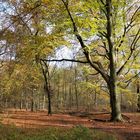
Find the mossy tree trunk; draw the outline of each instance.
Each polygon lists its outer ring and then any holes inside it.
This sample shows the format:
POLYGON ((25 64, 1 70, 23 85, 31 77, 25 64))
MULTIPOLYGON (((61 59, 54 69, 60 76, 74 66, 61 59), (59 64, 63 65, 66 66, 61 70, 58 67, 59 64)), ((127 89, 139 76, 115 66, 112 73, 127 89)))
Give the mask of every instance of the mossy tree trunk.
POLYGON ((107 28, 106 26, 107 33, 106 35, 109 51, 108 55, 109 59, 109 71, 110 73, 109 78, 107 82, 110 96, 110 100, 111 114, 111 120, 114 121, 120 121, 122 120, 121 113, 121 109, 120 109, 121 107, 119 101, 117 90, 117 84, 116 86, 117 78, 116 66, 117 62, 116 57, 115 55, 116 51, 112 41, 112 27, 113 29, 111 20, 112 14, 111 16, 112 11, 112 7, 111 0, 106 0, 106 12, 107 12, 106 16, 107 22, 107 28))

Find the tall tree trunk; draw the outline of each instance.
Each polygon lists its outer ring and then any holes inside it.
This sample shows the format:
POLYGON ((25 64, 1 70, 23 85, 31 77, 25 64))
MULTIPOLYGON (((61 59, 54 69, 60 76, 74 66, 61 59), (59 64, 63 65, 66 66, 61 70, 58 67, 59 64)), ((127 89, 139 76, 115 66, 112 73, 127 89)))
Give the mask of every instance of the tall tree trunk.
POLYGON ((137 105, 137 111, 140 112, 140 84, 138 80, 137 85, 137 94, 138 98, 137 105))
POLYGON ((57 106, 56 104, 58 110, 60 106, 60 89, 59 82, 58 80, 58 84, 57 95, 57 106))
POLYGON ((47 93, 48 97, 48 115, 51 115, 52 114, 51 103, 51 94, 49 90, 48 91, 48 95, 47 93))
POLYGON ((23 108, 23 102, 21 98, 20 103, 20 110, 24 109, 23 108))
POLYGON ((46 75, 45 78, 46 76, 45 80, 46 78, 45 83, 45 90, 47 94, 48 104, 48 115, 52 115, 51 101, 51 91, 50 86, 48 82, 46 75))
POLYGON ((48 115, 52 115, 51 101, 51 88, 49 79, 50 77, 49 73, 49 69, 48 64, 43 61, 43 65, 41 61, 40 61, 41 66, 43 75, 44 77, 45 82, 44 87, 46 93, 48 98, 48 115), (43 67, 44 66, 46 67, 43 67))
POLYGON ((110 96, 110 100, 111 114, 111 120, 114 121, 120 121, 122 120, 121 111, 121 107, 117 91, 116 78, 116 69, 113 53, 113 51, 109 51, 111 52, 109 58, 110 56, 110 75, 108 83, 108 87, 110 96))
POLYGON ((28 111, 28 105, 29 107, 28 99, 25 104, 26 111, 28 111))
POLYGON ((114 83, 110 82, 110 84, 108 85, 110 96, 110 100, 111 114, 111 121, 121 121, 122 119, 121 112, 121 108, 118 96, 117 97, 116 87, 114 83))
POLYGON ((110 70, 110 75, 108 83, 107 82, 110 96, 110 100, 111 114, 111 120, 114 121, 120 121, 122 120, 121 111, 121 107, 117 91, 117 87, 116 82, 117 81, 116 78, 117 80, 116 73, 116 65, 114 56, 114 52, 113 49, 110 49, 110 55, 109 53, 110 63, 110 68, 109 66, 110 70))
POLYGON ((94 105, 96 109, 97 106, 97 92, 95 88, 94 100, 94 105))
POLYGON ((31 100, 31 112, 35 111, 34 110, 34 102, 32 98, 31 100))
POLYGON ((20 98, 20 110, 23 109, 23 91, 20 98))
POLYGON ((76 102, 76 107, 78 111, 79 108, 79 104, 78 95, 77 82, 77 71, 75 66, 75 86, 74 84, 75 88, 75 92, 76 102))
POLYGON ((34 94, 32 90, 31 104, 31 112, 35 111, 34 110, 34 94))
POLYGON ((69 89, 69 109, 73 108, 72 107, 72 86, 70 82, 69 89))
POLYGON ((28 108, 28 99, 26 91, 25 92, 24 97, 25 95, 24 99, 25 97, 25 108, 27 112, 28 108))
POLYGON ((5 102, 5 108, 8 108, 8 99, 6 97, 5 102))
POLYGON ((67 104, 67 91, 66 87, 67 83, 66 79, 67 75, 66 76, 66 71, 64 69, 63 76, 63 105, 66 110, 67 104))
MULTIPOLYGON (((46 98, 45 93, 43 96, 43 102, 42 109, 45 110, 46 98)), ((40 100, 39 103, 40 105, 40 100)))
POLYGON ((106 13, 107 25, 106 30, 107 28, 107 32, 106 36, 108 44, 109 50, 108 57, 109 55, 109 61, 110 65, 109 63, 110 74, 109 78, 107 82, 110 95, 110 99, 111 115, 111 120, 114 121, 120 121, 122 120, 121 111, 121 107, 119 101, 119 99, 117 94, 117 90, 116 79, 117 81, 116 67, 117 61, 116 63, 115 53, 116 51, 113 44, 112 39, 112 14, 111 16, 112 12, 112 1, 110 0, 106 0, 106 13))

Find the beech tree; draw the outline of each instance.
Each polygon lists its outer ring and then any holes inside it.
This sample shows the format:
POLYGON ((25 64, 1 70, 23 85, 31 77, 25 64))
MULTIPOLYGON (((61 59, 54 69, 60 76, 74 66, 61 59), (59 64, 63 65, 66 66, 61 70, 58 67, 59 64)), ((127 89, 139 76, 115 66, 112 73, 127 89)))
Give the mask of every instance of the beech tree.
POLYGON ((121 110, 119 100, 118 85, 120 77, 126 75, 130 72, 129 68, 130 66, 133 71, 133 67, 136 62, 139 55, 140 49, 139 45, 140 35, 140 25, 139 21, 140 13, 140 8, 137 1, 123 0, 94 0, 96 1, 88 0, 87 1, 81 0, 43 0, 29 1, 27 0, 13 1, 12 0, 7 2, 7 4, 11 4, 14 10, 14 14, 10 15, 10 20, 9 24, 5 23, 6 27, 1 30, 1 34, 3 34, 1 40, 5 40, 10 37, 10 44, 15 45, 15 51, 16 57, 18 61, 23 60, 27 62, 31 59, 31 62, 40 61, 68 61, 79 62, 85 64, 89 64, 93 69, 93 70, 98 72, 104 80, 108 89, 110 98, 111 118, 112 121, 121 121, 122 119, 121 110), (78 56, 76 60, 63 59, 59 60, 50 60, 50 57, 48 57, 56 47, 64 46, 69 46, 73 45, 71 40, 78 42, 80 46, 83 53, 80 53, 80 57, 78 56))
MULTIPOLYGON (((105 81, 107 85, 109 92, 110 97, 111 117, 111 121, 121 121, 122 119, 121 111, 118 94, 117 89, 117 83, 119 75, 121 74, 125 67, 129 62, 129 60, 134 61, 133 56, 138 56, 139 52, 139 47, 138 45, 140 36, 140 32, 138 19, 140 10, 140 7, 136 3, 132 4, 128 1, 105 0, 89 1, 83 2, 85 1, 78 1, 79 3, 72 1, 66 0, 62 0, 64 7, 67 12, 68 16, 67 20, 70 20, 73 29, 73 33, 79 42, 84 54, 87 61, 90 65, 93 68, 99 73, 105 81), (102 52, 95 48, 96 49, 90 47, 85 43, 83 34, 83 30, 89 32, 87 37, 95 36, 98 48, 100 47, 104 50, 102 52), (91 21, 95 27, 96 25, 96 31, 93 35, 89 35, 92 30, 91 23, 91 21), (79 6, 75 11, 73 7, 73 3, 79 6), (117 65, 121 57, 123 61, 117 65), (120 58, 118 59, 118 54, 122 54, 120 58), (78 24, 78 17, 80 22, 83 24, 78 24), (96 55, 100 56, 96 60, 96 55), (101 61, 100 57, 105 58, 101 61), (88 23, 90 26, 86 27, 88 23), (124 59, 122 56, 124 52, 124 59), (84 7, 84 10, 80 7, 84 7)), ((94 45, 95 40, 92 44, 94 45)))

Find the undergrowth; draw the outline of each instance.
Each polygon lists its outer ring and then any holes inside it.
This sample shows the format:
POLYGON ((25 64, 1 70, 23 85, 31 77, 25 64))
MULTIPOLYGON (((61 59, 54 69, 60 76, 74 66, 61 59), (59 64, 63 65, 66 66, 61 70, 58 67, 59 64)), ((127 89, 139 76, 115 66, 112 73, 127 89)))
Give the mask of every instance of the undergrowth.
POLYGON ((1 124, 0 127, 0 140, 115 140, 117 139, 113 136, 107 133, 102 132, 97 130, 93 130, 86 128, 82 126, 77 126, 73 128, 69 129, 59 128, 51 128, 53 127, 38 129, 32 129, 18 128, 14 126, 5 126, 1 124))

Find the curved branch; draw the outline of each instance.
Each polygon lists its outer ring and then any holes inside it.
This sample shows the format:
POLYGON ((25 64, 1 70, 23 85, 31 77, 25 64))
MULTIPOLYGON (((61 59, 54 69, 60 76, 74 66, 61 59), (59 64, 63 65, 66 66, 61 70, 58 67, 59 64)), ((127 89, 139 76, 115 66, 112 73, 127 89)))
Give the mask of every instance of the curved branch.
POLYGON ((76 37, 80 44, 82 49, 83 49, 83 53, 84 53, 88 63, 92 66, 90 67, 93 67, 96 71, 100 73, 106 82, 108 82, 109 76, 106 74, 104 69, 102 65, 100 64, 102 63, 92 61, 90 54, 86 48, 88 47, 84 44, 84 42, 81 36, 78 31, 76 24, 72 16, 68 7, 68 4, 63 0, 62 1, 65 7, 71 21, 73 26, 73 30, 76 37))

